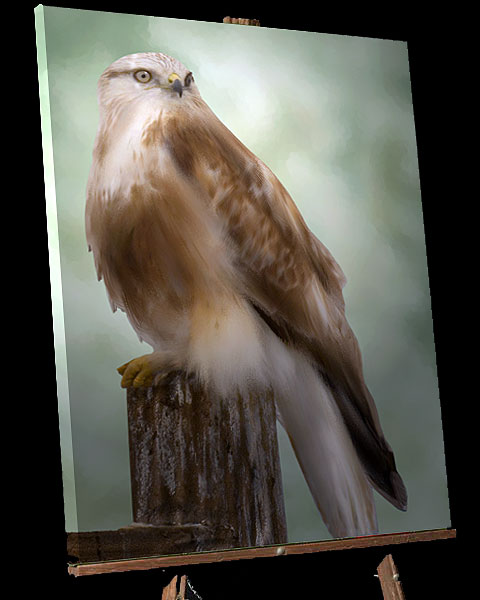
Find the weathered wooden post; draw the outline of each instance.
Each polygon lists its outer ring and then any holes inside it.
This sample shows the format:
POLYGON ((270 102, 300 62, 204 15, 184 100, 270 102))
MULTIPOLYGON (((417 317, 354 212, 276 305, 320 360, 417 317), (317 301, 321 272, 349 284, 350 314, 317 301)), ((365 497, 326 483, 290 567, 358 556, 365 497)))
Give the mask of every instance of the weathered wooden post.
POLYGON ((199 383, 180 372, 175 372, 160 385, 147 388, 128 388, 127 397, 133 523, 116 530, 69 533, 67 539, 68 553, 80 561, 92 562, 287 543, 287 534, 276 426, 276 411, 272 395, 234 397, 221 401, 208 395, 199 383))
POLYGON ((173 374, 165 384, 148 388, 129 388, 127 392, 131 475, 134 527, 147 525, 156 529, 165 540, 165 553, 174 553, 277 544, 287 542, 286 524, 277 439, 275 406, 272 395, 229 398, 223 401, 207 395, 200 384, 179 371, 173 374))
POLYGON ((180 372, 174 372, 160 385, 142 388, 128 388, 127 397, 133 522, 117 530, 68 533, 69 554, 81 561, 91 562, 279 544, 287 542, 286 522, 278 448, 275 405, 272 395, 233 397, 221 401, 208 395, 199 383, 180 372))

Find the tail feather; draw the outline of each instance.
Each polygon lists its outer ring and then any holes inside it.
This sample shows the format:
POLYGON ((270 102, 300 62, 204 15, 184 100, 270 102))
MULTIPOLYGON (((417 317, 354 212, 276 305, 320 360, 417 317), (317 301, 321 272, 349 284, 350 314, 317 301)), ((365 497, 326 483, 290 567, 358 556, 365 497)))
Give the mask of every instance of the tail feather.
MULTIPOLYGON (((358 411, 358 403, 352 402, 351 398, 339 387, 332 384, 331 380, 325 379, 327 384, 343 418, 351 439, 371 485, 386 499, 399 510, 405 511, 407 507, 407 492, 403 481, 396 468, 394 453, 385 438, 379 424, 375 427, 358 411)), ((376 412, 373 400, 367 388, 363 386, 358 393, 364 395, 371 407, 376 412)))
POLYGON ((314 499, 329 531, 334 538, 349 537, 374 534, 378 532, 377 520, 372 488, 363 468, 344 422, 330 389, 303 355, 290 348, 289 352, 294 362, 293 368, 288 374, 284 371, 285 376, 280 385, 276 386, 275 393, 279 420, 287 433, 314 499))

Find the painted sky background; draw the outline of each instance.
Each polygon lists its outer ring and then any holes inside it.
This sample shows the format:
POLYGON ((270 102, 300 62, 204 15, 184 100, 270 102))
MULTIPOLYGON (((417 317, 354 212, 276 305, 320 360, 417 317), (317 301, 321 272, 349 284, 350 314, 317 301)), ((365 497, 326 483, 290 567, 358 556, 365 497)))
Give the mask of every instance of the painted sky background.
MULTIPOLYGON (((135 52, 159 51, 176 57, 192 71, 203 98, 231 131, 269 166, 291 194, 311 229, 333 253, 349 280, 344 290, 348 320, 357 336, 362 351, 366 381, 376 401, 382 425, 408 489, 410 509, 404 514, 375 494, 381 533, 448 527, 450 523, 435 360, 407 46, 403 42, 181 20, 45 7, 43 15, 37 12, 37 35, 53 303, 66 520, 66 531, 115 529, 131 522, 126 402, 115 367, 151 349, 139 341, 122 313, 111 313, 103 284, 96 281, 92 255, 87 252, 84 227, 85 191, 98 119, 96 85, 101 72, 118 57, 135 52)), ((290 542, 324 540, 330 537, 315 506, 283 431, 278 429, 290 542)))

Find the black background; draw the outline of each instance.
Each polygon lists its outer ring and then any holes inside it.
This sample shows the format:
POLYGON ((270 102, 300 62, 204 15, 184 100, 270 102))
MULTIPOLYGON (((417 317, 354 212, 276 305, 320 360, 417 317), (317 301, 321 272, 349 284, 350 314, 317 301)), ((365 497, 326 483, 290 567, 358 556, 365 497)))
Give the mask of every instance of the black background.
POLYGON ((22 165, 16 181, 20 194, 8 195, 16 213, 14 220, 3 219, 4 231, 15 226, 16 246, 6 246, 5 261, 12 268, 17 294, 4 294, 13 306, 22 302, 20 316, 13 323, 19 348, 4 368, 7 385, 5 399, 14 416, 4 420, 4 430, 19 428, 15 449, 13 465, 19 486, 4 478, 3 493, 8 505, 3 524, 15 526, 9 553, 12 571, 5 574, 10 579, 14 574, 18 590, 32 585, 41 593, 67 594, 72 598, 148 594, 160 599, 162 589, 175 574, 187 574, 203 600, 232 599, 383 598, 375 569, 387 553, 393 553, 407 599, 459 596, 466 574, 459 556, 475 529, 460 493, 465 484, 476 478, 475 455, 464 450, 468 439, 465 429, 477 396, 464 390, 475 374, 466 363, 467 350, 461 332, 469 329, 468 281, 460 270, 466 255, 464 227, 470 215, 458 187, 459 174, 452 165, 462 146, 456 144, 457 111, 451 108, 458 84, 449 18, 431 14, 421 17, 405 4, 367 10, 361 3, 354 10, 340 4, 335 12, 321 5, 316 13, 309 4, 262 9, 260 4, 224 4, 219 11, 196 3, 191 9, 150 3, 79 2, 75 4, 60 3, 56 6, 218 22, 225 16, 255 18, 268 27, 401 40, 408 43, 428 259, 452 524, 457 530, 457 540, 412 543, 395 546, 260 559, 74 578, 67 574, 66 538, 63 507, 54 350, 52 327, 34 19, 32 3, 6 25, 21 30, 21 44, 30 77, 23 70, 18 81, 18 59, 8 66, 7 74, 27 98, 27 111, 20 120, 11 119, 19 149, 12 152, 12 166, 22 165), (36 391, 18 394, 25 384, 36 391))

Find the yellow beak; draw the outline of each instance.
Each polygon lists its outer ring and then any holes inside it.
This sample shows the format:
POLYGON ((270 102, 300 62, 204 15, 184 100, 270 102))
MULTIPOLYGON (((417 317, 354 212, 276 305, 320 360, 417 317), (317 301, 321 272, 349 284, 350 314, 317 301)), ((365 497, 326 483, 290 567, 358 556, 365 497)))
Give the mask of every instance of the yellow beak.
POLYGON ((172 73, 168 78, 169 83, 173 84, 171 86, 173 90, 179 94, 179 97, 181 97, 183 93, 183 86, 180 78, 178 74, 174 73, 172 73))

